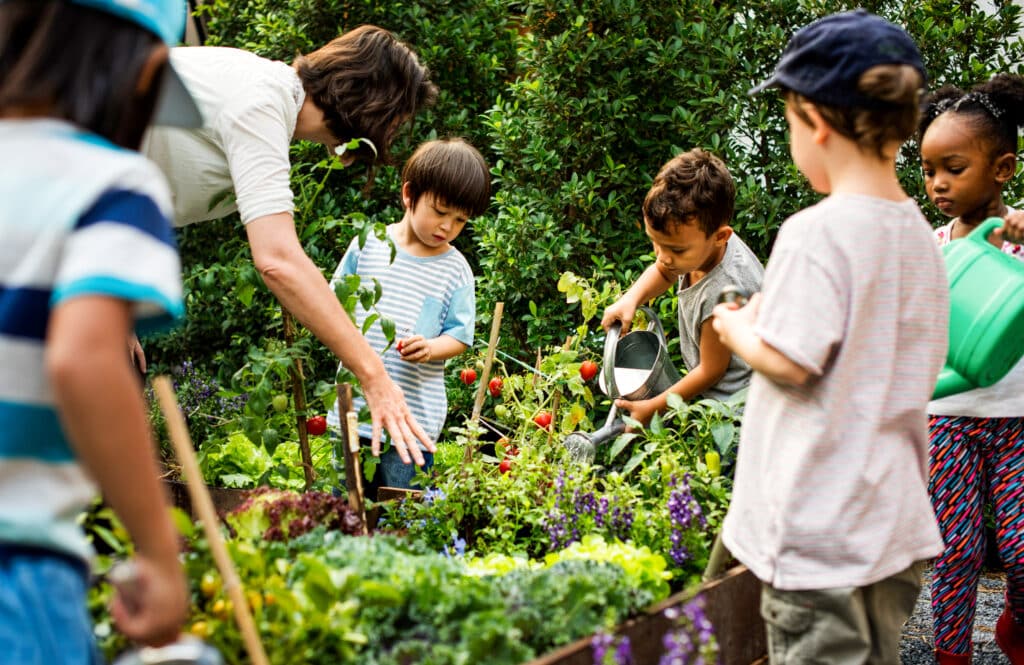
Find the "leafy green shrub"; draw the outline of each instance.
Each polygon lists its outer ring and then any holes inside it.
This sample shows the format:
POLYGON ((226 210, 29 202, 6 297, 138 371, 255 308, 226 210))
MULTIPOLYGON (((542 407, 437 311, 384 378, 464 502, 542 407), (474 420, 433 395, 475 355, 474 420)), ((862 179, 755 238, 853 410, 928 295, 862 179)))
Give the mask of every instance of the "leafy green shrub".
MULTIPOLYGON (((509 330, 523 350, 541 348, 559 342, 566 322, 564 307, 555 293, 555 276, 567 271, 614 278, 628 285, 649 258, 649 246, 640 228, 642 199, 659 166, 679 151, 699 146, 721 155, 737 179, 736 230, 765 259, 781 221, 817 198, 791 163, 781 105, 773 92, 750 99, 748 89, 769 75, 791 33, 815 18, 855 6, 850 2, 784 0, 665 2, 654 0, 582 0, 573 4, 551 0, 524 0, 522 25, 528 36, 520 51, 522 76, 512 83, 488 114, 499 185, 494 216, 481 222, 477 231, 482 303, 504 300, 509 330)), ((982 80, 995 71, 1020 70, 1024 48, 1019 37, 1021 8, 1005 0, 994 3, 994 10, 952 0, 922 3, 890 1, 862 3, 868 9, 904 25, 921 46, 934 85, 982 80)), ((924 201, 915 146, 907 144, 900 172, 909 193, 924 201)))

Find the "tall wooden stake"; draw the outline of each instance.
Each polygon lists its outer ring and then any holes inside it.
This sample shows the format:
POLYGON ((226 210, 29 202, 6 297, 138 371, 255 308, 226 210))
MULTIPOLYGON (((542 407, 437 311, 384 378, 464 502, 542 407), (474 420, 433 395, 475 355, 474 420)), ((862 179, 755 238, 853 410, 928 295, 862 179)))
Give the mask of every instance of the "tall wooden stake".
MULTIPOLYGON (((487 351, 483 370, 480 379, 471 416, 471 422, 474 426, 479 420, 485 398, 499 334, 504 304, 503 302, 497 302, 495 306, 487 351)), ((463 464, 463 468, 471 461, 475 447, 475 433, 465 449, 463 464)))
POLYGON ((368 532, 364 498, 358 429, 358 416, 352 405, 352 389, 350 384, 336 384, 337 396, 337 406, 341 428, 341 446, 343 451, 344 463, 349 504, 361 520, 361 533, 365 536, 368 532))
MULTIPOLYGON (((306 407, 304 391, 304 380, 301 359, 296 358, 289 369, 293 393, 293 401, 296 412, 296 422, 304 475, 307 491, 311 489, 315 476, 306 426, 306 419, 304 415, 306 407)), ((284 325, 284 335, 286 344, 290 347, 295 343, 295 326, 293 316, 282 307, 282 317, 284 325)))
POLYGON ((171 380, 164 374, 153 379, 153 387, 166 421, 170 439, 184 474, 193 507, 197 512, 216 565, 224 581, 224 589, 231 601, 235 619, 238 625, 249 660, 254 665, 270 665, 263 647, 242 585, 227 549, 220 528, 220 521, 215 511, 212 500, 201 473, 190 436, 181 411, 178 406, 171 380))

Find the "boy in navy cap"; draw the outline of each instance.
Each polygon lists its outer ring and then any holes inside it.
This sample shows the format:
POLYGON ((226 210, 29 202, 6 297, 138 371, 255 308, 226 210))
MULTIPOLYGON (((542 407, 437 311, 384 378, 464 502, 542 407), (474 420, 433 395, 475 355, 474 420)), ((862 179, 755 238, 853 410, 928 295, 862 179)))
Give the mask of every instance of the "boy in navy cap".
POLYGON ((824 17, 795 33, 770 79, 752 92, 775 86, 783 92, 793 161, 824 200, 790 217, 781 227, 766 269, 762 290, 743 308, 719 304, 714 325, 724 343, 754 368, 739 449, 734 494, 723 528, 723 543, 763 581, 762 611, 767 627, 771 662, 898 663, 900 629, 912 611, 921 586, 921 562, 941 552, 942 543, 928 496, 928 443, 926 407, 946 355, 949 303, 944 265, 927 221, 896 179, 895 159, 901 143, 915 131, 925 73, 917 47, 901 28, 861 10, 824 17))

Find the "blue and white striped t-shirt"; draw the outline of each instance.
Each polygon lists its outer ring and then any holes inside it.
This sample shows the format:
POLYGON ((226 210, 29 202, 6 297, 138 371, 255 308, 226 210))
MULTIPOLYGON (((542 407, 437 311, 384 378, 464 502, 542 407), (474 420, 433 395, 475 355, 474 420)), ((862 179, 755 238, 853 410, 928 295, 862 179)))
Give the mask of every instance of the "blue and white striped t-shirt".
POLYGON ((95 486, 79 465, 60 425, 44 364, 44 345, 50 313, 55 306, 81 295, 107 295, 133 302, 139 332, 163 328, 183 314, 180 264, 169 218, 172 208, 168 187, 156 167, 136 153, 123 150, 66 123, 49 119, 0 120, 0 143, 4 156, 0 172, 0 441, 0 541, 50 548, 88 558, 90 550, 75 520, 95 495, 95 486))
MULTIPOLYGON (((428 339, 448 335, 472 347, 475 323, 475 292, 473 275, 465 257, 455 248, 441 255, 426 257, 414 256, 398 249, 392 264, 390 246, 371 235, 362 249, 354 238, 335 272, 332 282, 346 275, 359 274, 363 286, 370 286, 375 278, 381 285, 382 295, 375 307, 377 312, 395 323, 396 340, 418 334, 428 339)), ((445 360, 417 363, 403 361, 394 343, 385 353, 387 342, 379 322, 374 322, 365 335, 371 346, 380 353, 389 376, 402 388, 412 413, 428 435, 436 441, 448 412, 444 381, 445 360)), ((357 305, 356 322, 360 330, 369 313, 357 305)), ((372 430, 370 423, 360 423, 359 436, 370 438, 372 430)), ((329 425, 336 429, 339 425, 336 409, 328 414, 329 425)), ((365 407, 365 401, 358 397, 353 404, 358 411, 365 407)))

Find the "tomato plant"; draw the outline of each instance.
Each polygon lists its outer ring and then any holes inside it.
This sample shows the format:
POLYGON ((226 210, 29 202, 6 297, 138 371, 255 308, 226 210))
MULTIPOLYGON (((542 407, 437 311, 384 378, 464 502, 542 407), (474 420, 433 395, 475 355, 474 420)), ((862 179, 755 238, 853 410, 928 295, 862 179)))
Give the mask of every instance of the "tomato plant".
POLYGON ((591 360, 585 360, 580 366, 579 372, 581 377, 584 381, 590 381, 597 375, 599 368, 598 364, 591 360))
POLYGON ((313 416, 307 419, 306 423, 307 433, 314 435, 322 435, 326 433, 327 429, 327 420, 325 416, 317 415, 318 416, 313 416))
POLYGON ((503 382, 500 377, 494 377, 489 381, 488 385, 488 389, 492 397, 496 398, 500 397, 502 390, 503 382))
POLYGON ((475 369, 471 368, 465 368, 460 371, 459 376, 460 380, 466 385, 472 385, 476 381, 477 377, 477 373, 475 369))

